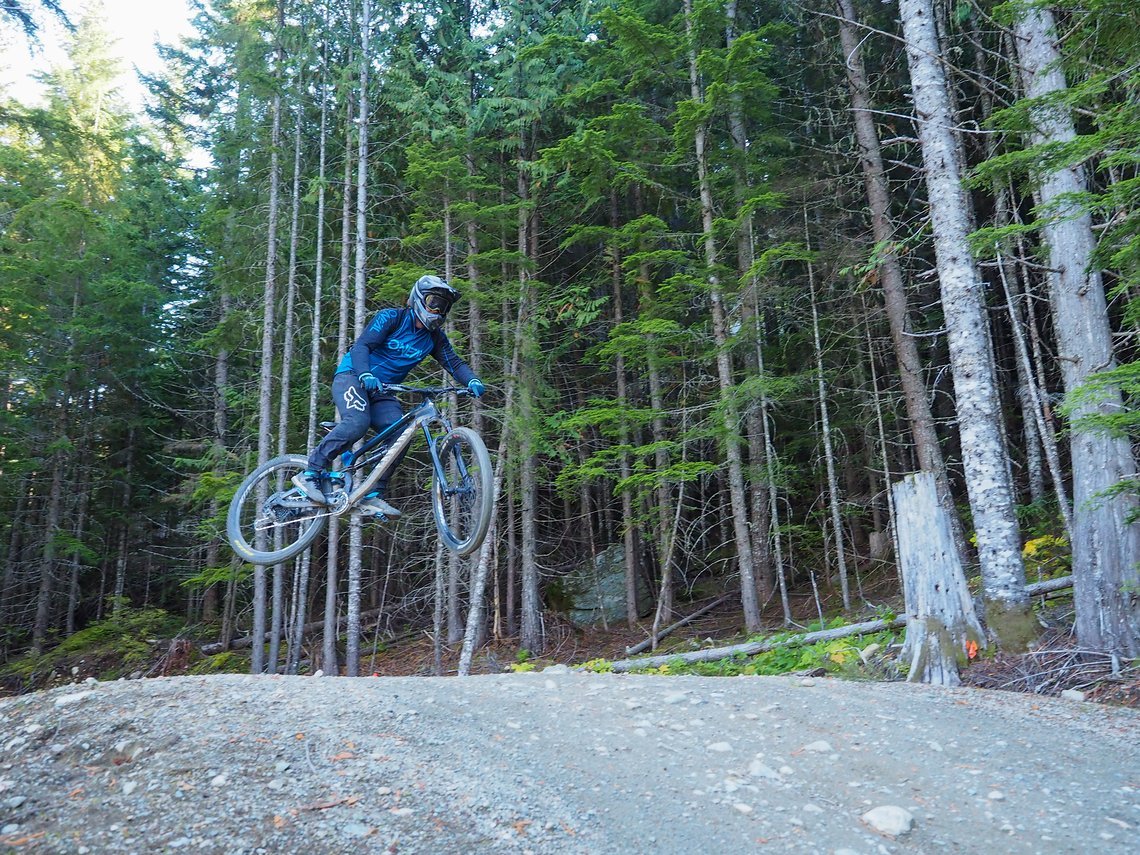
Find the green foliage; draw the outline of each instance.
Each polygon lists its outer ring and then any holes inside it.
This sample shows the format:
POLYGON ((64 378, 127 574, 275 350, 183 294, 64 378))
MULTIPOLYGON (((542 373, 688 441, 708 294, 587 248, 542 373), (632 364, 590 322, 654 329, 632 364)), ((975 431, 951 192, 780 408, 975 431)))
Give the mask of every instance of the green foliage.
POLYGON ((117 614, 91 624, 68 637, 54 648, 39 656, 29 654, 11 661, 0 670, 0 677, 15 676, 25 681, 33 681, 81 659, 93 663, 103 663, 103 676, 112 677, 149 662, 155 653, 153 643, 156 639, 173 637, 184 628, 179 619, 160 609, 154 608, 134 609, 124 605, 117 614))
POLYGON ((189 670, 189 674, 200 675, 231 673, 247 673, 249 669, 249 657, 236 651, 225 651, 218 654, 204 657, 193 663, 189 670))

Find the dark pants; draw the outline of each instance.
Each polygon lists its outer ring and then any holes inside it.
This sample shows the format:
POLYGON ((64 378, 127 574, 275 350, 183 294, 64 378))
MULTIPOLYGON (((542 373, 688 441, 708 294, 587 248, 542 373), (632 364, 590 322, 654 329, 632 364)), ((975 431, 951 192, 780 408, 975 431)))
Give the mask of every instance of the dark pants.
MULTIPOLYGON (((378 433, 398 421, 404 414, 398 401, 393 396, 377 392, 369 394, 352 372, 342 372, 335 375, 332 385, 333 400, 341 417, 339 424, 331 430, 310 454, 308 462, 309 468, 317 470, 328 469, 333 458, 350 448, 368 432, 369 426, 378 433)), ((378 488, 382 495, 387 486, 388 476, 383 476, 378 483, 378 488)))

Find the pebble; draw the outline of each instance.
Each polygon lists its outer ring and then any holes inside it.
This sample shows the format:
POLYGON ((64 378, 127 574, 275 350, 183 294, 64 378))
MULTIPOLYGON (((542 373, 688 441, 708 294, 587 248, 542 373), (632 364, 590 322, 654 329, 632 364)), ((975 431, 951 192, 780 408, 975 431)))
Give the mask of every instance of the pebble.
POLYGON ((764 778, 771 780, 775 780, 779 778, 779 774, 775 770, 758 760, 753 760, 749 766, 749 774, 754 777, 764 778))
POLYGON ((902 807, 891 805, 883 805, 872 809, 862 815, 861 820, 874 830, 886 835, 895 837, 907 834, 912 830, 914 821, 911 813, 902 807))
POLYGON ((819 814, 823 813, 823 808, 813 803, 809 803, 803 806, 804 813, 819 814))
POLYGON ((18 823, 11 823, 4 826, 0 829, 0 833, 7 835, 14 834, 19 831, 20 827, 18 823))
POLYGON ((78 692, 62 695, 55 700, 54 706, 57 708, 63 708, 79 704, 96 693, 90 690, 86 690, 78 692))
POLYGON ((707 746, 707 750, 718 753, 724 753, 729 752, 733 749, 730 743, 721 741, 723 742, 718 742, 712 743, 707 746))
POLYGON ((632 700, 625 700, 625 705, 626 709, 631 710, 635 710, 641 708, 642 704, 636 701, 632 700))
POLYGON ((128 796, 135 792, 138 787, 138 783, 134 781, 128 781, 123 784, 122 789, 123 795, 128 796))
POLYGON ((673 705, 685 702, 686 698, 686 692, 673 692, 665 695, 662 702, 668 705, 673 705))
POLYGON ((8 799, 4 802, 5 806, 10 809, 18 809, 27 802, 27 798, 23 796, 16 796, 8 799))
POLYGON ((392 789, 383 785, 376 790, 377 795, 384 796, 392 794, 392 789))
POLYGON ((993 801, 1002 801, 1006 799, 1004 793, 998 790, 992 790, 987 794, 987 798, 993 801))
POLYGON ((752 813, 753 809, 750 805, 743 803, 735 803, 733 806, 734 809, 741 813, 746 815, 752 813))
POLYGON ((1082 702, 1085 700, 1085 693, 1081 691, 1073 689, 1066 689, 1061 692, 1060 696, 1067 700, 1082 702))
POLYGON ((811 687, 815 686, 815 680, 809 677, 800 680, 799 685, 803 687, 811 687))
POLYGON ((365 837, 372 833, 374 829, 366 824, 358 822, 349 822, 342 829, 345 834, 354 837, 365 837))
POLYGON ((225 785, 228 781, 227 776, 223 773, 215 776, 211 781, 211 786, 216 787, 221 787, 225 785))
POLYGON ((410 815, 414 812, 411 808, 405 807, 395 807, 388 810, 393 815, 401 817, 410 815))
POLYGON ((833 751, 831 746, 827 741, 819 740, 803 746, 803 751, 818 753, 832 753, 833 751))

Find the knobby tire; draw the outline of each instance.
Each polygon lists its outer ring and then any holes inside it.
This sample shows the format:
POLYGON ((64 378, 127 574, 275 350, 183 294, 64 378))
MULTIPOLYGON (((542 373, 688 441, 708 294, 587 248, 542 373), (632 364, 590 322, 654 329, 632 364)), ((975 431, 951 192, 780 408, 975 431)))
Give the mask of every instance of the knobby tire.
POLYGON ((492 512, 493 473, 489 453, 480 436, 471 428, 457 427, 450 431, 438 444, 437 452, 450 487, 455 487, 458 474, 454 461, 457 454, 461 456, 468 471, 467 502, 458 525, 453 527, 451 516, 451 501, 437 475, 433 478, 432 503, 437 530, 445 546, 460 556, 469 555, 481 546, 489 528, 492 512))
MULTIPOLYGON (((307 467, 307 459, 303 456, 286 454, 273 459, 260 466, 247 476, 234 494, 227 516, 227 533, 229 542, 235 553, 244 560, 254 565, 271 565, 285 561, 299 554, 313 542, 326 526, 328 517, 323 515, 313 520, 294 541, 279 550, 259 550, 247 540, 243 531, 241 518, 243 506, 252 507, 245 502, 256 503, 256 497, 252 495, 258 482, 264 478, 270 477, 275 470, 282 469, 291 473, 307 467)), ((285 489, 289 488, 289 474, 285 474, 285 489)), ((272 531, 268 531, 267 539, 272 542, 272 531)))

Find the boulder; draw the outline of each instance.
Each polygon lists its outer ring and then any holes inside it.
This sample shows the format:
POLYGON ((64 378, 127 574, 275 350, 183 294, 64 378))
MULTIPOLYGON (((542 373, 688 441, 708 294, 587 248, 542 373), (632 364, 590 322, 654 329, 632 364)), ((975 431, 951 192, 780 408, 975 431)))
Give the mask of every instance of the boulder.
MULTIPOLYGON (((623 544, 615 544, 585 561, 568 574, 558 580, 558 600, 571 621, 580 626, 621 623, 626 620, 624 549, 623 544)), ((651 605, 651 597, 645 580, 639 576, 637 595, 639 617, 647 614, 651 605)))

